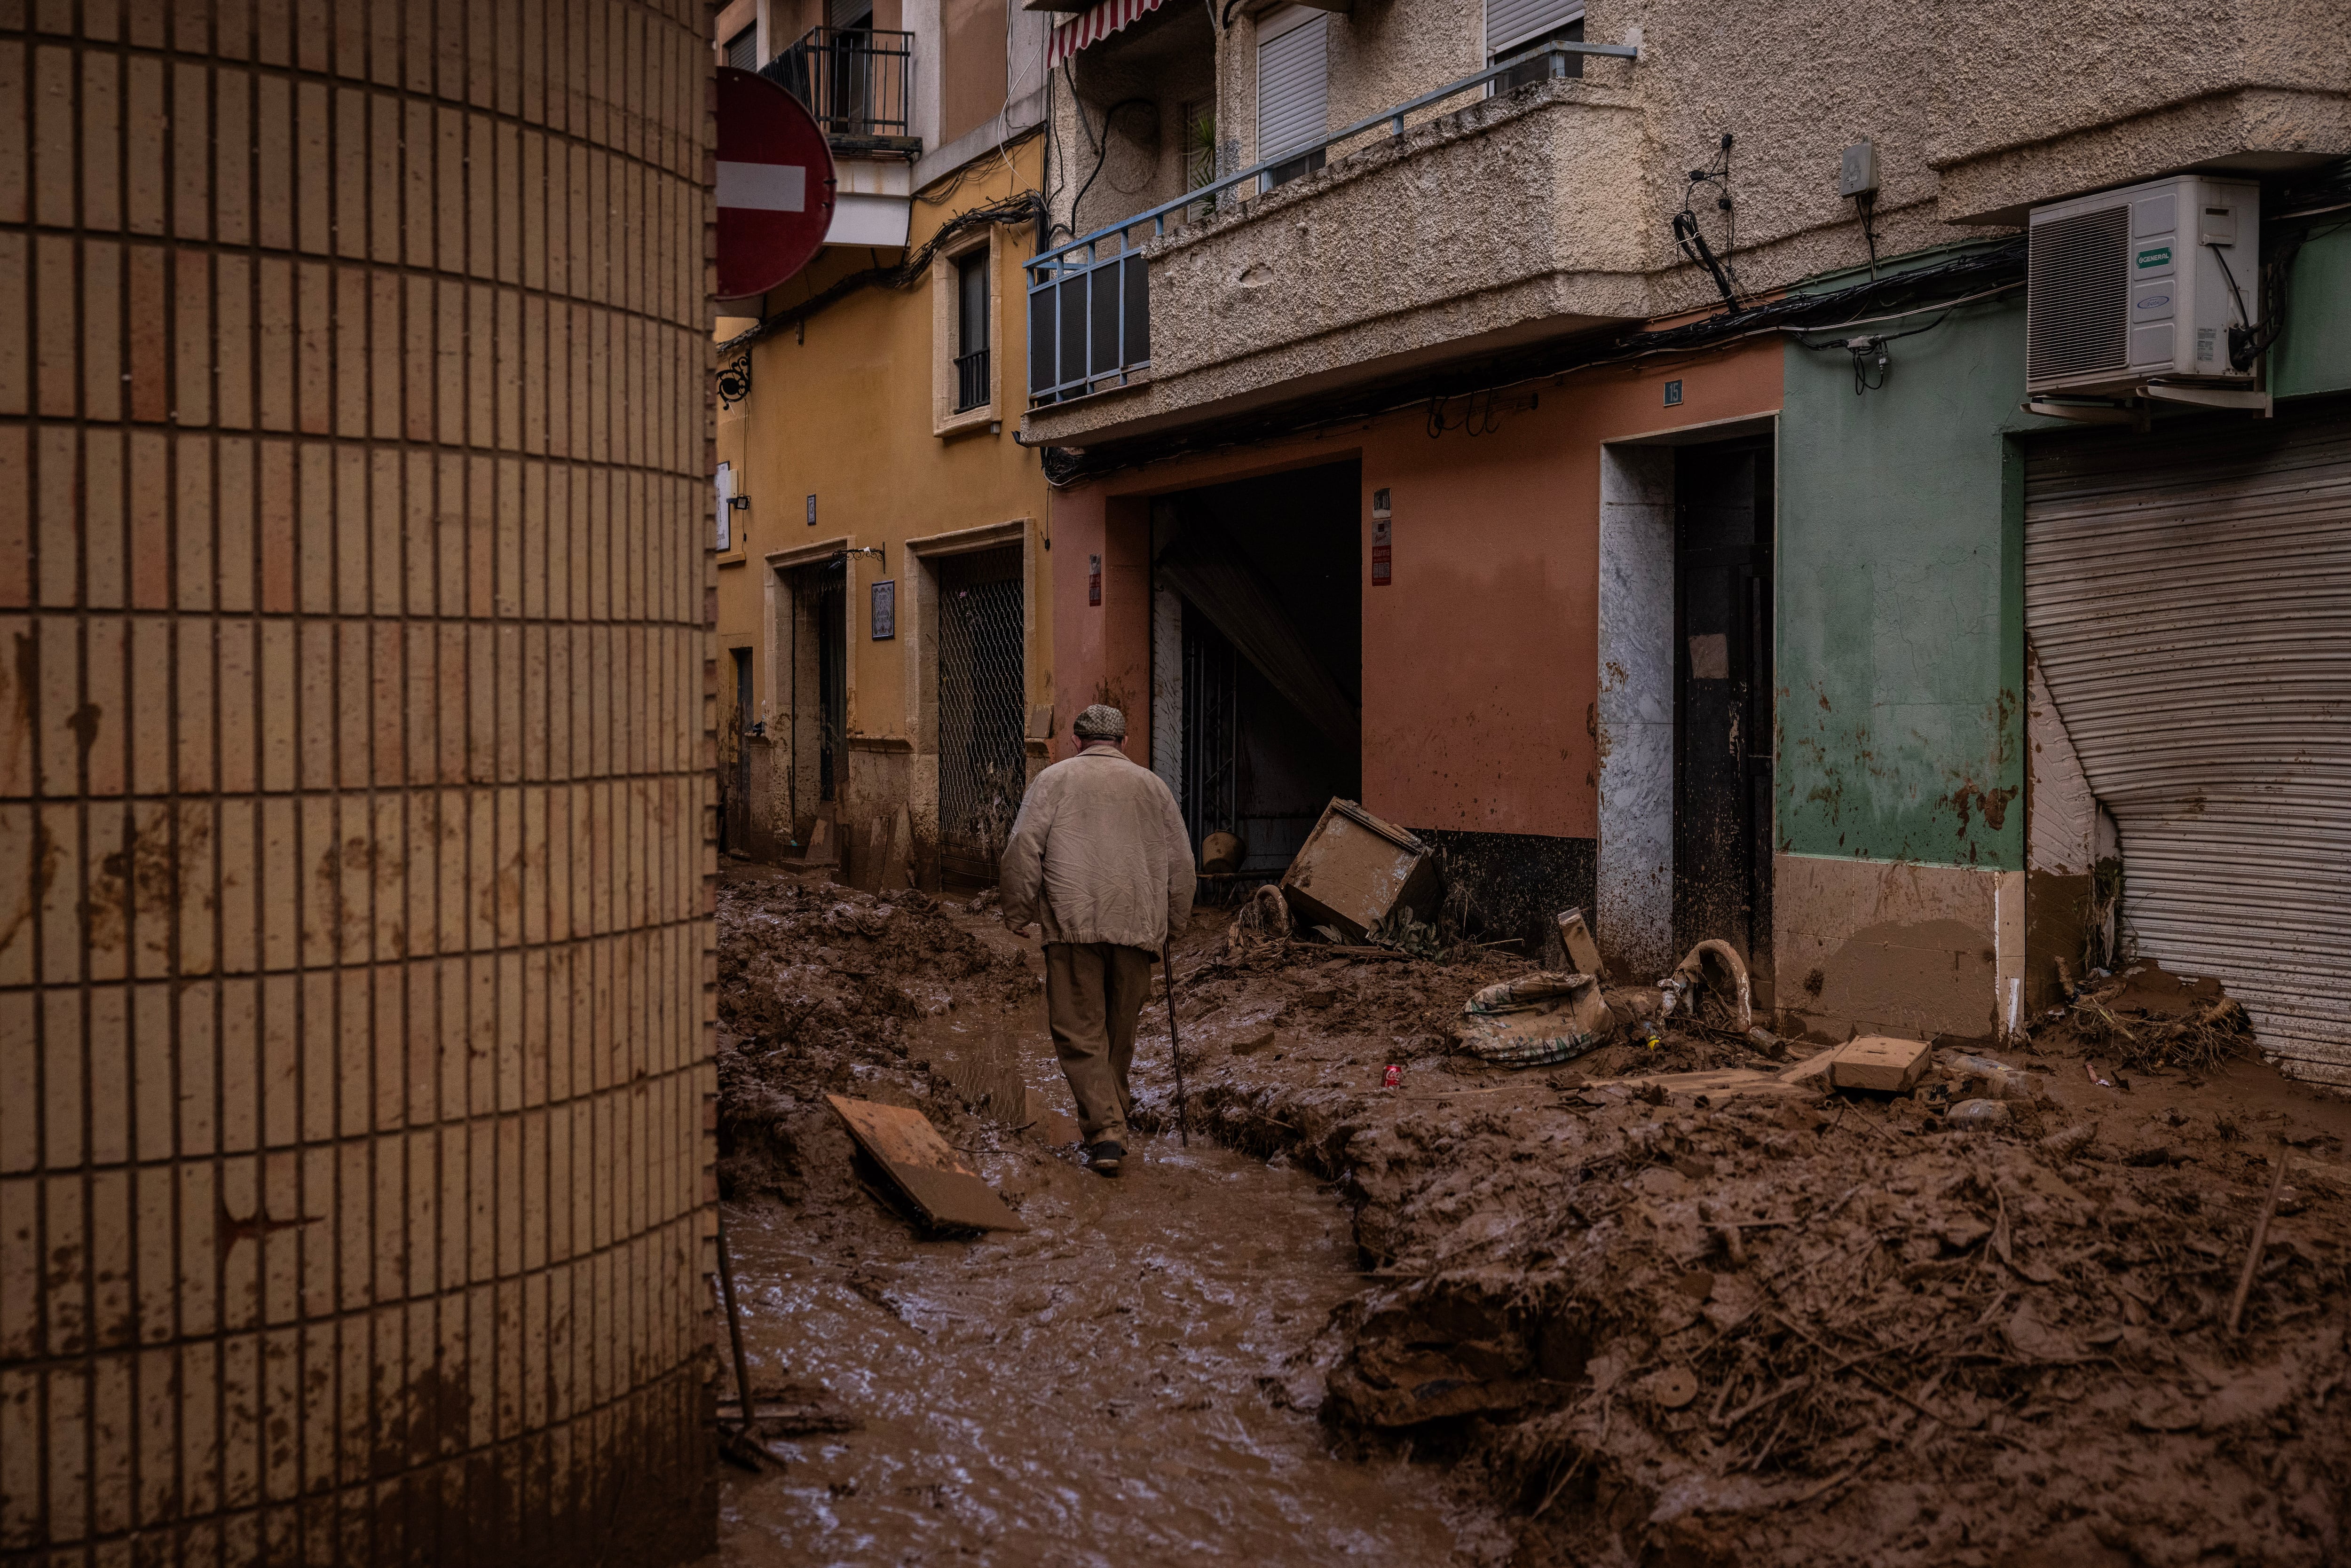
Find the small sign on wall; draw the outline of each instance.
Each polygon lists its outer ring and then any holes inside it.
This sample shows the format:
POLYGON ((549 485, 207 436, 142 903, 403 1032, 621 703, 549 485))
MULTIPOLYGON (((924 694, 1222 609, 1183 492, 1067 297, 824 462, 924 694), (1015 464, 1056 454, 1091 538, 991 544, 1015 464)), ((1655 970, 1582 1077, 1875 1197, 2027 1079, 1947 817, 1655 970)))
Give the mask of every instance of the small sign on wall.
POLYGON ((1102 601, 1102 558, 1098 553, 1089 556, 1088 602, 1090 606, 1100 606, 1102 601))
POLYGON ((873 583, 871 588, 871 638, 875 641, 894 638, 894 580, 883 580, 873 583))
POLYGON ((1389 489, 1383 488, 1375 491, 1374 497, 1372 549, 1371 555, 1371 581, 1373 587, 1384 587, 1392 584, 1392 516, 1389 489))
POLYGON ((716 478, 716 517, 715 548, 720 554, 728 552, 732 549, 730 520, 734 490, 730 462, 723 461, 717 465, 716 478))

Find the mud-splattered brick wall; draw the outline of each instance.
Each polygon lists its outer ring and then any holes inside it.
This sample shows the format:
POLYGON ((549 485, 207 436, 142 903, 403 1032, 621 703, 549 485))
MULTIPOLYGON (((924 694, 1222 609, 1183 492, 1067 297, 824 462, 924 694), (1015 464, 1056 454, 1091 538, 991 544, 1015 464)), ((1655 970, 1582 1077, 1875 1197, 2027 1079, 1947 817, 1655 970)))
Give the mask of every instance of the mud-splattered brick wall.
POLYGON ((695 1554, 713 1533, 704 1432, 707 921, 705 244, 709 54, 691 0, 470 0, 466 5, 312 0, 48 0, 0 8, 0 1561, 121 1563, 655 1563, 695 1554))

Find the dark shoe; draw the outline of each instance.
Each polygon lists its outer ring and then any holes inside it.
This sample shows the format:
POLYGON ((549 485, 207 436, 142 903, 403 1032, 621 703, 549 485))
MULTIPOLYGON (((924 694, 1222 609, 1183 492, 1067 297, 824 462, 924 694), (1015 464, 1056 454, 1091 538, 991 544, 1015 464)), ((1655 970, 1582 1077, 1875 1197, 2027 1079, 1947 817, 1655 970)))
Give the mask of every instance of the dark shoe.
POLYGON ((1104 1176, 1119 1176, 1125 1152, 1122 1144, 1110 1141, 1102 1141, 1090 1145, 1086 1152, 1089 1168, 1104 1176))

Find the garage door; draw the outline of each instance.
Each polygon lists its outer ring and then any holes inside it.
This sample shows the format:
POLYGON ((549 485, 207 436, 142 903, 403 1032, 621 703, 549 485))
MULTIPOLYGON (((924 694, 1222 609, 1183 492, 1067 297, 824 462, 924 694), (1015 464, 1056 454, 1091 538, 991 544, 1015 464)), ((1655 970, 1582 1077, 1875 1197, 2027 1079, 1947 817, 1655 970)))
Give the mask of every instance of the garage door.
POLYGON ((2059 440, 2028 457, 2025 567, 2028 632, 2087 779, 2120 827, 2125 880, 2123 916, 2141 952, 2179 974, 2218 977, 2252 1014, 2262 1048, 2295 1076, 2351 1085, 2351 405, 2334 405, 2149 439, 2108 433, 2059 440))

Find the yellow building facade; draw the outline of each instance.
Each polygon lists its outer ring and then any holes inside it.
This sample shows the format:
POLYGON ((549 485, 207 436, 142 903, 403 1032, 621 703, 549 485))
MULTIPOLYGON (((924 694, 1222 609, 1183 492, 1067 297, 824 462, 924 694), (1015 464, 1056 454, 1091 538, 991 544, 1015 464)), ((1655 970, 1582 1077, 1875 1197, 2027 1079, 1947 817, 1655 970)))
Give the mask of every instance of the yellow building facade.
POLYGON ((740 746, 721 747, 725 847, 759 860, 839 860, 844 878, 874 889, 993 876, 994 862, 1028 777, 1043 762, 1053 700, 1049 490, 1037 453, 1016 440, 1026 389, 1024 258, 1033 248, 1044 140, 1033 132, 997 144, 913 192, 904 250, 828 245, 806 272, 718 327, 720 386, 714 515, 721 706, 731 701, 740 746))

